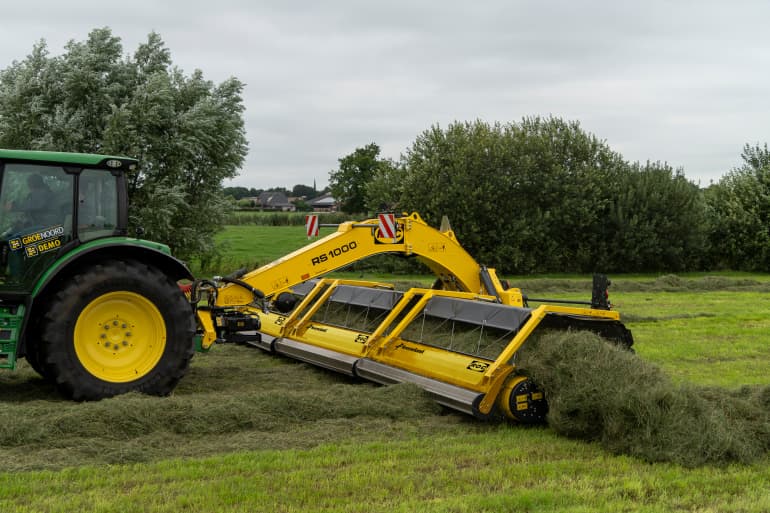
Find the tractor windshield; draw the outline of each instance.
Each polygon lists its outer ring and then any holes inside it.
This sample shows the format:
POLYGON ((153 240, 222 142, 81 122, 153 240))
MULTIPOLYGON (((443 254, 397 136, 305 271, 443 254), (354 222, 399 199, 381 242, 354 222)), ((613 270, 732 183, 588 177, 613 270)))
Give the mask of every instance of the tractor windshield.
POLYGON ((60 166, 18 163, 7 163, 3 168, 0 183, 0 287, 6 290, 28 291, 57 255, 58 249, 72 239, 72 213, 74 182, 74 175, 69 174, 60 166))

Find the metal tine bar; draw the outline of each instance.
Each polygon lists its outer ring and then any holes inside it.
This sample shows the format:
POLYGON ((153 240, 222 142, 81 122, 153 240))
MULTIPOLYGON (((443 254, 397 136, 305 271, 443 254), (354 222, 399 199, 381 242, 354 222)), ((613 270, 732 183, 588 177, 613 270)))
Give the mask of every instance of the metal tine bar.
POLYGON ((479 333, 479 337, 477 341, 477 346, 475 355, 480 353, 481 344, 483 337, 484 332, 484 328, 486 324, 486 320, 483 320, 480 329, 479 333))
MULTIPOLYGON (((509 330, 504 334, 489 343, 484 349, 485 350, 503 340, 508 344, 516 334, 516 330, 509 330)), ((479 350, 479 355, 482 356, 482 349, 479 350)), ((484 355, 491 358, 493 355, 484 355)), ((497 354, 493 357, 496 358, 497 354)))
MULTIPOLYGON (((348 304, 348 310, 354 317, 353 321, 360 322, 364 327, 367 325, 370 308, 370 306, 364 307, 363 313, 360 312, 356 313, 352 313, 353 304, 348 304)), ((360 329, 362 326, 352 326, 352 323, 348 321, 349 317, 346 317, 345 327, 353 329, 360 329)))
POLYGON ((382 320, 391 312, 388 310, 382 310, 380 313, 372 317, 371 321, 372 325, 376 326, 382 323, 382 320))
POLYGON ((329 310, 330 306, 330 302, 326 301, 324 303, 324 307, 323 322, 326 323, 328 319, 329 310))
MULTIPOLYGON (((441 323, 433 327, 432 333, 434 333, 441 329, 447 322, 452 322, 452 332, 454 332, 454 319, 448 318, 430 316, 435 319, 441 319, 441 323)), ((426 312, 426 310, 424 310, 419 314, 422 318, 420 335, 419 339, 414 342, 424 342, 425 330, 425 319, 429 316, 426 312)))

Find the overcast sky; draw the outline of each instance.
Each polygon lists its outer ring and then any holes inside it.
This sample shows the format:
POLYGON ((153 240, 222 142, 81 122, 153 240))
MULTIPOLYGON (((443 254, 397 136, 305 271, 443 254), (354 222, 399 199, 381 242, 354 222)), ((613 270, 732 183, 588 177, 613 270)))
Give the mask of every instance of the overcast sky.
POLYGON ((508 122, 535 115, 573 119, 631 161, 665 161, 704 186, 740 164, 743 145, 770 142, 770 1, 563 1, 482 0, 459 2, 443 0, 333 1, 189 0, 66 0, 26 0, 4 10, 0 35, 0 69, 26 57, 37 40, 46 39, 51 55, 61 54, 67 40, 84 41, 92 28, 108 26, 123 41, 124 53, 132 53, 151 31, 157 31, 171 51, 173 62, 188 75, 196 68, 217 83, 233 75, 245 83, 244 98, 249 153, 239 177, 227 184, 261 188, 301 184, 325 186, 339 158, 373 141, 382 148, 382 156, 397 159, 421 132, 436 124, 445 127, 453 121, 476 120, 508 122))

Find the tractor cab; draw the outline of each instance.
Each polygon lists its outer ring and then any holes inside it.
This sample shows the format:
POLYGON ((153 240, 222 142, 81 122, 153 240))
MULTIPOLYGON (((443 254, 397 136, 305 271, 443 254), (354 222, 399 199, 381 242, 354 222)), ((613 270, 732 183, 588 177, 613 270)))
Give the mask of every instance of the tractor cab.
POLYGON ((107 157, 49 152, 0 150, 0 292, 29 294, 38 280, 61 254, 81 244, 94 239, 125 234, 127 221, 124 169, 134 167, 137 163, 129 159, 111 159, 107 157))

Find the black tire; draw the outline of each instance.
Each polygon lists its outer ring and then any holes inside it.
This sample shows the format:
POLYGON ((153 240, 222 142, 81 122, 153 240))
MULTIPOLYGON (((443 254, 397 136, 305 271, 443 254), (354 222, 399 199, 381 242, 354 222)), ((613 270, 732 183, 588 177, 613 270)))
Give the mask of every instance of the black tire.
MULTIPOLYGON (((40 342, 41 336, 41 323, 30 322, 27 328, 25 355, 26 360, 37 373, 47 381, 51 381, 45 369, 44 362, 44 358, 41 353, 42 343, 40 342)), ((35 312, 41 311, 39 308, 45 309, 47 307, 35 305, 33 308, 35 312)))
POLYGON ((39 348, 41 344, 38 340, 30 341, 29 338, 27 344, 28 344, 25 358, 32 368, 41 376, 48 381, 49 377, 45 370, 39 348))
POLYGON ((51 298, 40 328, 42 343, 39 354, 44 376, 49 376, 62 394, 75 400, 96 400, 132 391, 162 396, 170 394, 187 370, 194 351, 195 324, 191 308, 177 284, 156 268, 134 261, 116 261, 103 263, 75 274, 51 298))

